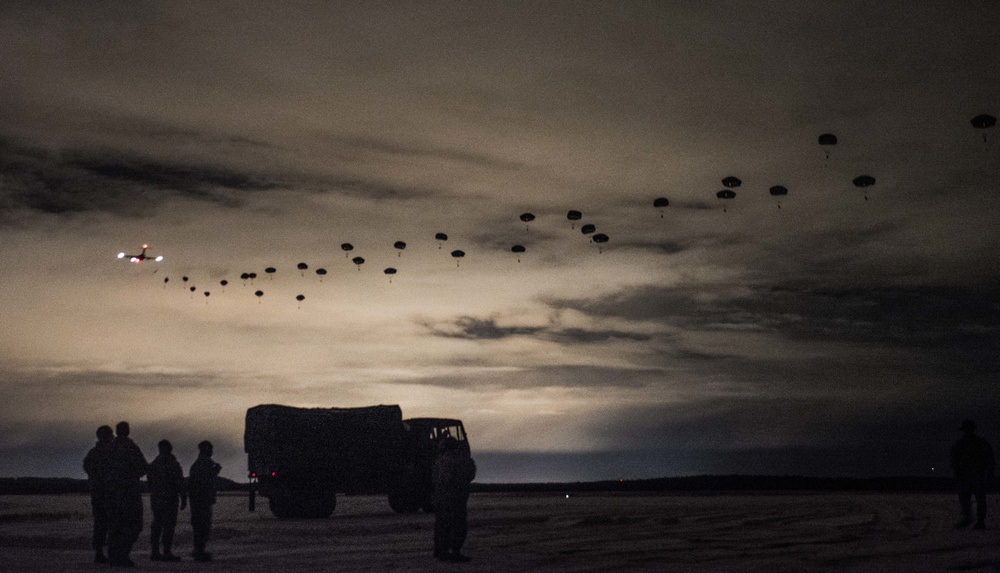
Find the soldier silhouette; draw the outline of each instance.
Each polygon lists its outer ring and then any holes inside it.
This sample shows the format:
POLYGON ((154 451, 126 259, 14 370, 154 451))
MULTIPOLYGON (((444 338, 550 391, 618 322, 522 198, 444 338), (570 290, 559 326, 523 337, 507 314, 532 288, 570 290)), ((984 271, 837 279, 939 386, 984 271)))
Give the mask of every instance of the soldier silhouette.
POLYGON ((193 551, 192 555, 196 561, 211 561, 213 555, 206 551, 206 545, 210 535, 212 515, 212 506, 216 501, 216 478, 221 470, 221 466, 212 459, 213 449, 212 443, 206 440, 198 444, 199 456, 190 468, 188 480, 188 493, 193 534, 193 551))
POLYGON ((470 485, 476 474, 476 466, 469 454, 454 437, 445 437, 439 441, 439 453, 432 468, 433 484, 433 500, 435 515, 433 556, 441 561, 466 562, 471 559, 460 552, 467 535, 467 505, 470 492, 470 485))
POLYGON ((151 561, 180 561, 179 557, 172 553, 172 547, 179 509, 183 510, 187 504, 187 497, 182 468, 172 452, 172 444, 166 438, 158 443, 159 454, 150 465, 147 476, 150 492, 150 502, 153 518, 150 528, 151 561))
POLYGON ((129 438, 130 428, 127 422, 123 421, 116 425, 116 436, 113 443, 109 462, 110 515, 111 515, 108 546, 108 558, 110 566, 132 567, 136 564, 130 559, 130 553, 141 532, 143 523, 143 512, 142 489, 140 478, 147 473, 148 463, 137 444, 129 438))
POLYGON ((995 460, 993 451, 989 443, 980 436, 976 435, 976 424, 971 420, 964 420, 961 426, 962 436, 951 448, 951 464, 955 476, 962 514, 962 518, 954 527, 963 528, 972 523, 971 503, 973 495, 976 499, 977 513, 974 529, 984 529, 987 512, 986 493, 989 481, 993 479, 995 472, 995 460))
POLYGON ((108 479, 110 458, 114 436, 112 428, 106 425, 98 427, 96 433, 97 441, 94 447, 89 450, 84 459, 83 468, 87 474, 91 498, 91 504, 93 519, 92 545, 95 552, 95 563, 107 563, 108 559, 104 552, 107 545, 110 517, 109 497, 110 493, 108 479))

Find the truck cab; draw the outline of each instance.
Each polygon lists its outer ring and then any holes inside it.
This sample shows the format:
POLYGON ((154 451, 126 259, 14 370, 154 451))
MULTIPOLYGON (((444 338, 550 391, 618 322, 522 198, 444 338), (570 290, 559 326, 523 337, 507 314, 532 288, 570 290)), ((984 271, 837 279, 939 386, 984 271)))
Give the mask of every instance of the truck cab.
POLYGON ((412 418, 403 421, 406 432, 406 448, 410 456, 404 472, 405 478, 400 482, 401 487, 389 494, 389 503, 393 510, 402 513, 412 512, 422 509, 429 512, 433 510, 431 499, 433 491, 432 469, 439 450, 439 443, 446 438, 454 438, 466 452, 470 452, 468 438, 461 420, 441 418, 412 418))

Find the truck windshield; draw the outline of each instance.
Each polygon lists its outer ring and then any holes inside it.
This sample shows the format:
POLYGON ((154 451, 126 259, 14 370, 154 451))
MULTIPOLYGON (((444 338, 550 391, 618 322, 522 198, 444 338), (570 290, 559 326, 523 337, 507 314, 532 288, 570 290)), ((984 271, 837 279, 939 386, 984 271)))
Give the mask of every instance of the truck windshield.
POLYGON ((430 431, 430 440, 436 440, 447 437, 452 437, 459 441, 465 441, 464 430, 462 424, 451 424, 453 425, 439 426, 432 427, 430 431))

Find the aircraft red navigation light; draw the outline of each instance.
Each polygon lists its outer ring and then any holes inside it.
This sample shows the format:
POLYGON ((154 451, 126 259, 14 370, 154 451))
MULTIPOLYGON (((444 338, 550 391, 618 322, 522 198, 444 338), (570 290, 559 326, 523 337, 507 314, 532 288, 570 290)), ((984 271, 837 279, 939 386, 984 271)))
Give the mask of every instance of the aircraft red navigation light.
POLYGON ((124 252, 120 252, 116 257, 120 259, 128 258, 129 261, 133 263, 140 263, 146 260, 152 260, 156 262, 161 262, 165 258, 161 255, 157 256, 149 255, 146 252, 148 248, 148 244, 143 244, 141 252, 139 254, 129 255, 124 252))

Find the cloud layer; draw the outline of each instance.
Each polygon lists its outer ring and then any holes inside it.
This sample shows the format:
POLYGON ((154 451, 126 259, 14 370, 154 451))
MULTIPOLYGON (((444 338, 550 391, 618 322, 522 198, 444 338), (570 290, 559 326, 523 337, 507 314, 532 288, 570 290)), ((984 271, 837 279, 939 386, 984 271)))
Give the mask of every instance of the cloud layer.
POLYGON ((805 7, 797 3, 680 7, 664 4, 486 3, 473 10, 435 1, 414 6, 286 3, 80 4, 46 1, 0 8, 0 33, 5 39, 0 96, 0 359, 0 450, 7 475, 75 475, 96 426, 127 418, 148 453, 165 436, 181 451, 206 437, 214 441, 231 477, 242 477, 242 415, 252 405, 353 406, 398 402, 406 415, 463 418, 487 481, 650 477, 694 473, 921 474, 939 466, 961 418, 975 417, 989 434, 999 347, 996 230, 999 221, 997 138, 967 124, 974 114, 997 111, 1000 48, 990 34, 1000 15, 989 1, 954 7, 858 2, 805 7), (114 257, 145 242, 164 263, 132 265, 114 257), (729 203, 716 199, 724 177, 736 174, 744 181, 729 203), (823 150, 815 138, 827 130, 838 134, 837 146, 823 150), (850 182, 861 173, 876 177, 876 185, 861 191, 850 182), (595 245, 583 224, 611 237, 595 245), (780 200, 767 192, 778 183, 790 189, 780 200))

